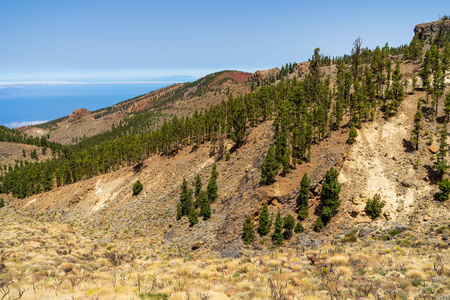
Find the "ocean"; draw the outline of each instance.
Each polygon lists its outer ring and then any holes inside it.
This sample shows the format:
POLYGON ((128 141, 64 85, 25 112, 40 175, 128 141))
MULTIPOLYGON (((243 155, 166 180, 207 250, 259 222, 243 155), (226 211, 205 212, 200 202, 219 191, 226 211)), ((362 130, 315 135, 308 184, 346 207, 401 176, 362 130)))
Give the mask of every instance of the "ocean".
POLYGON ((37 121, 48 121, 69 115, 74 109, 85 108, 91 111, 110 106, 122 101, 153 91, 172 84, 173 83, 156 82, 158 83, 76 83, 64 84, 66 83, 38 84, 16 84, 0 85, 0 124, 12 128, 20 126, 29 125, 37 121))

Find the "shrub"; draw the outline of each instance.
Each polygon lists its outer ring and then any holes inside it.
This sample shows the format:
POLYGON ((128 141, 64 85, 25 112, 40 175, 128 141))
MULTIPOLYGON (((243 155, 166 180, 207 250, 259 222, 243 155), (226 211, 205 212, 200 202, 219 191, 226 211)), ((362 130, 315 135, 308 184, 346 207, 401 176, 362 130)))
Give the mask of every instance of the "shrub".
POLYGON ((366 208, 365 208, 367 215, 369 215, 373 220, 377 218, 381 215, 382 208, 383 208, 385 204, 382 202, 381 201, 381 197, 379 194, 375 194, 375 195, 372 199, 368 199, 368 200, 366 203, 366 208))
POLYGON ((420 286, 418 285, 422 284, 422 279, 419 277, 417 276, 413 278, 412 282, 413 286, 420 286))
POLYGON ((229 151, 227 151, 225 156, 225 160, 228 161, 230 160, 231 154, 229 151))
POLYGON ((133 191, 133 195, 137 195, 138 194, 142 191, 143 187, 143 185, 138 179, 133 186, 132 191, 133 191))
POLYGON ((168 300, 169 298, 169 296, 165 293, 157 293, 147 292, 149 293, 140 294, 139 297, 141 299, 149 299, 164 300, 168 300))
POLYGON ((356 230, 352 230, 352 231, 344 236, 341 241, 344 243, 349 242, 355 242, 357 241, 356 232, 357 232, 356 230))
POLYGON ((0 208, 4 207, 5 206, 3 198, 0 198, 0 208))

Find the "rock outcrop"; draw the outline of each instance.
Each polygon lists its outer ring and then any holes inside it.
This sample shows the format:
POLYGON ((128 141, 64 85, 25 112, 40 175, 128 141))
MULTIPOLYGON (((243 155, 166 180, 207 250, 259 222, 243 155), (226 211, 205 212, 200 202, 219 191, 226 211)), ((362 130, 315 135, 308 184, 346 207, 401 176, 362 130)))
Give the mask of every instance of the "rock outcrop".
POLYGON ((280 72, 279 68, 271 68, 273 69, 262 70, 258 70, 254 72, 250 78, 250 81, 255 81, 264 80, 269 78, 272 76, 276 77, 276 75, 280 72))
POLYGON ((86 116, 90 116, 91 115, 90 111, 84 108, 82 108, 80 109, 75 110, 69 115, 68 120, 68 122, 71 123, 78 121, 82 119, 86 116))
POLYGON ((441 29, 442 28, 443 33, 450 31, 450 20, 439 20, 441 21, 436 21, 432 22, 419 24, 415 26, 414 31, 415 35, 417 33, 419 38, 422 38, 427 41, 431 39, 434 39, 438 33, 441 29))

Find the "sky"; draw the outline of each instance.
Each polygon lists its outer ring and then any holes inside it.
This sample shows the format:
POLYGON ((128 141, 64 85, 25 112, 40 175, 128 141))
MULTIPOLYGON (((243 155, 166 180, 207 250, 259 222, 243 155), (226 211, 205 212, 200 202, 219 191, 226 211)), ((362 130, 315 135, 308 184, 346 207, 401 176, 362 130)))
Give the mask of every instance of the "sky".
POLYGON ((362 36, 362 46, 371 48, 388 43, 392 47, 410 42, 415 24, 433 21, 450 12, 442 9, 450 7, 447 1, 435 0, 429 5, 421 1, 283 1, 234 1, 207 1, 95 0, 62 1, 58 0, 0 0, 0 89, 29 84, 64 84, 76 82, 171 82, 187 81, 221 70, 239 70, 251 72, 283 65, 288 62, 302 62, 311 57, 314 49, 319 46, 323 55, 337 56, 350 53, 354 41, 358 36, 362 36))
POLYGON ((210 72, 228 69, 251 71, 282 65, 287 62, 304 61, 311 56, 314 48, 320 47, 323 54, 335 56, 349 53, 353 42, 359 35, 363 38, 363 46, 371 48, 388 42, 392 47, 410 42, 415 24, 437 20, 440 15, 450 13, 442 8, 450 8, 448 1, 435 0, 430 6, 421 1, 323 1, 257 1, 132 1, 98 0, 94 1, 2 0, 0 4, 0 81, 71 80, 148 80, 180 75, 199 77, 210 72))

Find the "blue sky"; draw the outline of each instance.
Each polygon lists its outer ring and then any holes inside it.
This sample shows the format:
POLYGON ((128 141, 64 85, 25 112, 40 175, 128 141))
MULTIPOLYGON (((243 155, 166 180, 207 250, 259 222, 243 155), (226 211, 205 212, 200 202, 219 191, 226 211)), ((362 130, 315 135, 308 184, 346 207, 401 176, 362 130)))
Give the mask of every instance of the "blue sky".
POLYGON ((387 42, 392 46, 408 43, 413 35, 413 29, 415 24, 436 20, 440 15, 450 13, 441 9, 450 7, 447 1, 434 1, 428 5, 422 1, 261 1, 116 1, 112 0, 82 1, 45 1, 1 0, 0 5, 0 81, 69 80, 94 81, 153 80, 180 75, 197 77, 223 69, 236 69, 250 71, 277 66, 288 62, 308 60, 315 47, 320 47, 323 54, 340 55, 350 52, 354 40, 360 35, 363 40, 363 45, 372 48, 387 42))

